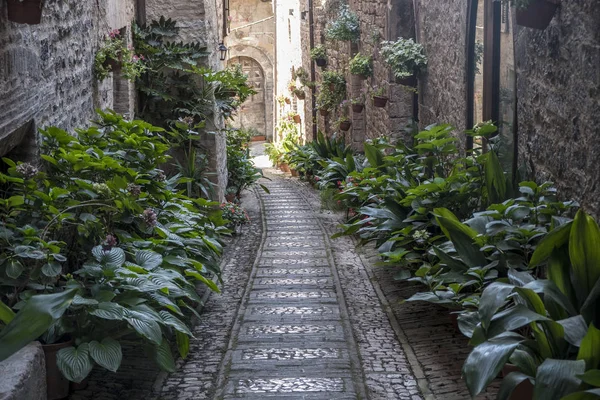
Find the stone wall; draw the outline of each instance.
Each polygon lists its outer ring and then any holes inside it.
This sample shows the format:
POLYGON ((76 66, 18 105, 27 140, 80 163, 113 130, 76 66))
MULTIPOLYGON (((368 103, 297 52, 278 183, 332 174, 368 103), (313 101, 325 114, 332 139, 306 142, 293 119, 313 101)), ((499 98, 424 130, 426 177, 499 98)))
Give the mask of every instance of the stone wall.
POLYGON ((552 180, 557 184, 563 196, 577 199, 586 210, 600 217, 600 178, 598 163, 600 156, 600 143, 598 137, 600 127, 600 3, 593 0, 578 1, 563 1, 559 10, 548 28, 544 31, 522 28, 517 29, 515 48, 517 68, 519 155, 520 161, 531 175, 541 180, 552 180))
MULTIPOLYGON (((92 74, 95 53, 108 30, 127 26, 133 18, 135 0, 110 0, 98 3, 89 1, 77 2, 65 2, 57 0, 47 0, 44 5, 41 24, 31 26, 7 21, 6 1, 0 1, 0 111, 0 156, 14 150, 22 157, 34 159, 37 151, 35 131, 39 128, 54 125, 67 130, 88 125, 96 107, 112 109, 114 94, 112 76, 102 82, 96 82, 92 74)), ((122 112, 133 112, 133 102, 126 101, 130 108, 122 112)), ((130 91, 128 87, 123 89, 129 95, 130 91)))

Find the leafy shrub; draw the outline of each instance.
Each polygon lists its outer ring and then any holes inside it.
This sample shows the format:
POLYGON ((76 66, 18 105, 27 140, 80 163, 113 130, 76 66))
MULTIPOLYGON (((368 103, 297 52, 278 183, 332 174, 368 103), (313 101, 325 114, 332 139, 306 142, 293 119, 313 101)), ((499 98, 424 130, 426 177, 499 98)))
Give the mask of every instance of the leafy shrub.
POLYGON ((339 12, 337 18, 329 23, 326 28, 325 33, 327 39, 332 40, 350 41, 357 42, 360 37, 360 29, 358 16, 350 10, 349 4, 342 4, 339 9, 339 12))
POLYGON ((385 41, 381 43, 381 53, 384 60, 388 65, 397 79, 401 79, 409 77, 415 74, 427 66, 427 59, 421 44, 415 43, 413 39, 408 39, 400 38, 395 41, 385 41))
POLYGON ((373 72, 372 59, 370 56, 363 56, 358 52, 355 57, 350 60, 349 67, 351 74, 360 75, 366 77, 372 76, 373 72))
POLYGON ((318 59, 327 59, 327 52, 325 46, 321 45, 316 45, 310 52, 311 57, 313 60, 318 59))

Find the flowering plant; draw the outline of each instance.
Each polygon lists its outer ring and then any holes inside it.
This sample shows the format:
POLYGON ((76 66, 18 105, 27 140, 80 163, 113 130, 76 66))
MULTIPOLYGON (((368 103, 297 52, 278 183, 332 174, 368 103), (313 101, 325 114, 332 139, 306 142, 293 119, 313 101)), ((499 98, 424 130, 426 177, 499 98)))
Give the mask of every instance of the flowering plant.
POLYGON ((243 225, 249 223, 250 219, 246 211, 240 206, 234 203, 230 202, 226 202, 221 204, 222 215, 224 219, 230 221, 230 224, 235 226, 239 225, 243 225))
POLYGON ((114 71, 117 67, 122 67, 123 75, 127 80, 133 81, 139 77, 147 68, 145 64, 145 59, 143 55, 135 55, 133 47, 126 47, 126 40, 118 29, 110 31, 102 45, 95 56, 94 67, 94 74, 97 80, 103 80, 107 78, 109 73, 114 71))
POLYGON ((349 6, 345 4, 341 6, 337 19, 328 24, 325 34, 328 39, 332 40, 351 41, 356 42, 360 37, 359 17, 355 13, 351 11, 349 6))

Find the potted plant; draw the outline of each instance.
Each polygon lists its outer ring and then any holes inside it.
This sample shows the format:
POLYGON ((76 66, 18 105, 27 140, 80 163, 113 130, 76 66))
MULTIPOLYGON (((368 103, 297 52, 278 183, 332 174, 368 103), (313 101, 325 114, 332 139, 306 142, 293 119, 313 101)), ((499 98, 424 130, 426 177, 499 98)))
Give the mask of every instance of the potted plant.
POLYGON ((305 92, 303 88, 304 87, 298 87, 300 88, 296 88, 293 93, 294 93, 296 97, 300 100, 304 100, 306 96, 305 92))
POLYGON ((355 97, 350 100, 352 111, 356 113, 360 113, 363 111, 364 107, 365 100, 364 98, 364 94, 358 95, 360 96, 355 97))
POLYGON ((337 122, 340 130, 345 132, 349 130, 351 126, 351 122, 349 118, 347 116, 343 115, 341 116, 340 116, 337 122))
POLYGON ((359 53, 357 53, 354 58, 350 59, 349 67, 351 74, 359 76, 364 79, 373 75, 372 58, 369 56, 363 56, 359 53))
POLYGON ((299 114, 296 113, 292 116, 294 123, 299 124, 301 123, 301 118, 299 114))
POLYGON ((327 24, 325 35, 327 39, 331 40, 348 41, 357 42, 360 37, 360 33, 359 18, 355 13, 351 11, 349 5, 345 4, 341 4, 338 15, 336 19, 327 24))
POLYGON ((223 219, 229 221, 228 227, 234 231, 234 233, 239 234, 241 229, 241 226, 249 223, 250 219, 246 211, 239 205, 233 202, 228 201, 228 202, 221 204, 221 208, 223 219))
POLYGON ((416 75, 427 66, 427 60, 422 45, 415 43, 413 39, 408 39, 400 38, 395 41, 383 41, 381 47, 381 53, 385 63, 390 67, 395 77, 397 82, 406 86, 415 86, 416 82, 416 75))
POLYGON ((502 0, 503 2, 507 2, 516 8, 516 20, 517 24, 522 26, 541 30, 546 29, 556 12, 560 4, 560 0, 502 0))
POLYGON ((43 4, 43 0, 7 0, 7 12, 8 20, 14 22, 24 24, 36 25, 40 23, 41 19, 43 4))
POLYGON ((376 107, 381 108, 385 107, 389 99, 385 94, 385 91, 383 87, 382 87, 373 91, 371 95, 373 101, 373 105, 376 107))
POLYGON ((334 92, 342 98, 345 97, 346 85, 345 77, 342 73, 335 71, 325 71, 322 75, 323 86, 326 86, 330 91, 334 92))
POLYGON ((310 52, 311 58, 315 61, 316 65, 320 67, 325 67, 327 63, 327 55, 326 48, 322 45, 316 45, 310 52))
POLYGON ((122 71, 123 77, 130 81, 134 81, 141 76, 147 68, 144 56, 135 54, 134 51, 126 46, 126 41, 119 29, 115 29, 110 32, 95 56, 94 63, 94 75, 97 80, 103 80, 107 78, 110 72, 122 71))
POLYGON ((237 190, 238 189, 232 186, 230 186, 226 188, 225 197, 226 201, 229 202, 234 202, 236 198, 237 190))
POLYGON ((335 101, 334 95, 327 87, 322 87, 316 99, 316 106, 322 116, 328 116, 330 111, 334 107, 335 101))

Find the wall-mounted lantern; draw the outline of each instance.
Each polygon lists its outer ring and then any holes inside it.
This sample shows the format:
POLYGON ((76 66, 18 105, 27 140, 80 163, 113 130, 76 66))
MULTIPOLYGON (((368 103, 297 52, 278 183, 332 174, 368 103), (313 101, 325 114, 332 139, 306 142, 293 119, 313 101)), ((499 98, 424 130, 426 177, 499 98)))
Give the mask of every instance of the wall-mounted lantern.
POLYGON ((223 42, 220 42, 218 46, 218 49, 220 53, 220 59, 221 61, 225 61, 226 59, 228 49, 224 44, 223 42))

